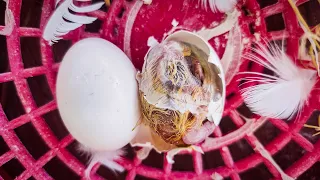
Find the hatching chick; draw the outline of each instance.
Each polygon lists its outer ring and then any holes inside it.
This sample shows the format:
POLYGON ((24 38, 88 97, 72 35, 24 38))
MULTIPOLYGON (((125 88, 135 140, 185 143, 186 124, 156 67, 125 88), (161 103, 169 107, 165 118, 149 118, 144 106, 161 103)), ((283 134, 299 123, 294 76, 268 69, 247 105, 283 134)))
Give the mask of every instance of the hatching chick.
MULTIPOLYGON (((144 123, 148 125, 161 137, 168 143, 182 146, 198 140, 191 140, 182 138, 189 133, 194 132, 195 129, 200 132, 207 132, 208 122, 206 126, 201 125, 207 116, 209 103, 216 95, 221 93, 218 88, 219 83, 216 83, 217 75, 214 71, 215 70, 207 61, 208 55, 194 46, 185 43, 173 41, 169 41, 160 44, 149 52, 141 74, 138 74, 139 88, 140 89, 143 119, 144 123)), ((208 136, 207 133, 199 133, 203 136, 208 136)))

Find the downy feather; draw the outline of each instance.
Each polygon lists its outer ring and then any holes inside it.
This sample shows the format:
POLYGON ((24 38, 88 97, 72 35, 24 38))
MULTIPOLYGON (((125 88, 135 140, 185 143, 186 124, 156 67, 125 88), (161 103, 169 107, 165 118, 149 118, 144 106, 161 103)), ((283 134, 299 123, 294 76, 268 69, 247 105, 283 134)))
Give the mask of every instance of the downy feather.
POLYGON ((244 101, 253 112, 262 116, 271 118, 284 119, 292 118, 297 112, 300 112, 316 82, 316 72, 308 69, 303 69, 295 65, 285 52, 283 47, 281 48, 275 45, 270 45, 269 49, 258 42, 257 47, 252 48, 252 52, 245 55, 246 58, 261 65, 270 70, 274 73, 274 76, 256 72, 245 72, 241 74, 250 75, 243 79, 248 82, 243 83, 259 83, 241 90, 244 101))
MULTIPOLYGON (((61 36, 65 35, 71 31, 83 25, 84 24, 89 24, 96 20, 98 18, 74 14, 70 13, 69 9, 70 10, 76 13, 86 13, 94 11, 100 9, 104 3, 105 2, 102 2, 94 4, 88 6, 80 7, 76 6, 73 2, 73 0, 65 0, 64 2, 60 4, 53 14, 51 16, 44 30, 43 37, 45 40, 49 41, 50 46, 51 45, 56 42, 62 38, 61 36)), ((82 0, 77 0, 80 1, 84 1, 82 0)))
POLYGON ((232 11, 232 10, 235 6, 238 1, 239 0, 199 0, 199 1, 204 8, 207 9, 209 4, 210 9, 214 12, 220 11, 221 12, 228 12, 232 11))
POLYGON ((90 173, 92 169, 95 164, 100 163, 104 165, 113 171, 123 172, 124 170, 124 168, 116 162, 114 161, 119 160, 122 158, 121 156, 125 155, 125 151, 121 149, 114 151, 95 151, 89 148, 82 145, 79 145, 77 150, 89 156, 89 160, 88 165, 85 171, 85 174, 86 178, 90 179, 90 173))

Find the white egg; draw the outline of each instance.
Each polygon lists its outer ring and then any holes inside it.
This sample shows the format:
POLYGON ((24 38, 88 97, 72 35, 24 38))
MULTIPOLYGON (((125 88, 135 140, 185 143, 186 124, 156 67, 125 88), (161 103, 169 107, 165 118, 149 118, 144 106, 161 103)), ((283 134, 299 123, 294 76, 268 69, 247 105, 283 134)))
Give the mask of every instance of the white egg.
POLYGON ((80 41, 71 47, 64 57, 59 70, 57 80, 57 98, 58 108, 65 125, 74 138, 84 145, 94 150, 104 151, 115 150, 121 148, 131 141, 134 137, 137 130, 132 130, 136 125, 140 117, 138 90, 136 79, 136 71, 133 65, 127 56, 117 47, 111 43, 105 40, 97 38, 89 38, 80 41))

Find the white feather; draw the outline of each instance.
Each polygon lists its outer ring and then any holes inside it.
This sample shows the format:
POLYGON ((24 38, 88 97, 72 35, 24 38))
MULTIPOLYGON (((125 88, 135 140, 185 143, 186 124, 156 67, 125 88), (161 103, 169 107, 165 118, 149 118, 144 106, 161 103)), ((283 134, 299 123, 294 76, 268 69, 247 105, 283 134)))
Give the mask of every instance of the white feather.
POLYGON ((113 171, 123 172, 124 171, 124 167, 123 167, 115 161, 118 160, 120 160, 125 153, 124 150, 120 149, 115 151, 95 151, 91 149, 80 144, 78 147, 78 150, 83 153, 87 154, 90 158, 89 159, 88 165, 85 171, 85 175, 87 179, 90 179, 90 173, 92 169, 95 164, 100 163, 104 165, 113 171))
POLYGON ((236 4, 237 4, 238 0, 199 0, 199 1, 204 8, 207 9, 207 8, 209 4, 210 9, 214 12, 218 11, 223 12, 228 12, 232 11, 236 4))
POLYGON ((243 79, 248 83, 253 82, 259 84, 245 88, 241 91, 244 101, 253 112, 262 116, 273 118, 282 119, 292 118, 296 112, 300 112, 303 106, 316 82, 316 72, 312 70, 303 69, 295 65, 291 59, 287 55, 282 48, 274 45, 270 45, 269 50, 266 47, 259 43, 256 48, 252 48, 252 53, 248 53, 245 57, 250 60, 255 62, 263 66, 272 71, 275 75, 270 75, 254 72, 245 72, 242 74, 251 75, 243 79))
MULTIPOLYGON (((94 11, 100 9, 104 3, 105 2, 102 2, 83 7, 79 7, 74 4, 72 0, 65 0, 64 2, 60 4, 53 14, 51 16, 44 30, 43 37, 45 40, 49 41, 50 46, 51 45, 61 39, 61 36, 65 35, 71 31, 83 25, 84 24, 89 24, 98 19, 94 17, 90 17, 82 15, 71 14, 69 10, 71 10, 75 12, 76 13, 86 13, 94 11), (65 21, 65 20, 65 19, 69 21, 65 21)), ((82 0, 77 0, 80 1, 84 1, 82 0)))

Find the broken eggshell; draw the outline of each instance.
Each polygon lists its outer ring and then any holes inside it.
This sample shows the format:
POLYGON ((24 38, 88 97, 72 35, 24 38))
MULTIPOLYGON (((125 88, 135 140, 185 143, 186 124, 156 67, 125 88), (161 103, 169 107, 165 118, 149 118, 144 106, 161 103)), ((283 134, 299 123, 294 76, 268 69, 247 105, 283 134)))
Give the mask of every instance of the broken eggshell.
POLYGON ((179 31, 175 33, 174 33, 166 39, 166 41, 173 40, 175 40, 185 42, 196 46, 207 54, 208 54, 208 62, 214 64, 217 68, 219 72, 218 75, 220 78, 222 84, 219 85, 222 91, 222 97, 217 101, 211 100, 208 110, 209 110, 207 118, 209 119, 207 120, 214 122, 215 125, 218 126, 221 120, 224 108, 226 92, 225 78, 222 66, 220 60, 220 59, 214 50, 208 42, 198 35, 194 33, 186 31, 179 31))
MULTIPOLYGON (((223 112, 225 101, 226 92, 225 87, 225 79, 220 60, 216 53, 207 41, 206 41, 196 34, 188 31, 181 30, 174 33, 170 35, 165 39, 163 43, 171 41, 175 41, 187 43, 191 45, 195 46, 204 52, 208 57, 208 62, 214 65, 216 73, 219 78, 219 83, 217 83, 221 92, 221 97, 217 98, 212 98, 208 106, 208 111, 206 117, 209 121, 213 122, 215 126, 218 126, 221 120, 223 112)), ((168 143, 164 140, 148 126, 142 123, 140 127, 139 131, 136 137, 130 142, 133 147, 144 147, 138 152, 138 157, 145 158, 153 147, 158 153, 167 152, 167 159, 169 163, 173 163, 173 156, 177 154, 182 151, 190 151, 194 150, 203 153, 200 147, 194 145, 190 145, 186 147, 181 147, 171 143, 168 143)), ((155 46, 150 48, 145 57, 145 62, 143 68, 145 68, 147 63, 147 59, 150 52, 155 46)), ((146 95, 144 97, 149 103, 151 102, 159 104, 158 102, 154 101, 146 95)), ((141 74, 137 73, 137 79, 140 85, 142 75, 141 74)), ((140 91, 145 92, 141 86, 140 87, 140 91)))

